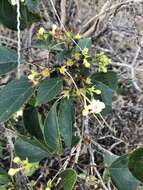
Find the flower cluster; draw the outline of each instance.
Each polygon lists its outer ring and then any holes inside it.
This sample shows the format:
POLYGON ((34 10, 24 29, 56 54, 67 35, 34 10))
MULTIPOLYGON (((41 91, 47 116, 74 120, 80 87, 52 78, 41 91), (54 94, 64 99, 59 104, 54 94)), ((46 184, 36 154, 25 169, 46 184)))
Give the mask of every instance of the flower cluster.
POLYGON ((90 104, 85 106, 83 112, 82 111, 83 116, 86 116, 90 114, 97 114, 101 113, 104 108, 105 110, 105 104, 99 100, 97 100, 93 99, 90 104))
POLYGON ((98 70, 99 72, 103 72, 106 73, 107 71, 107 67, 110 63, 111 61, 102 51, 101 53, 97 53, 96 56, 96 60, 98 63, 98 70))
POLYGON ((89 56, 89 49, 88 48, 84 48, 82 51, 83 57, 84 55, 83 63, 86 68, 90 68, 91 65, 90 64, 88 60, 89 56))
POLYGON ((8 172, 8 174, 12 177, 18 173, 20 171, 24 172, 24 174, 28 176, 32 175, 33 172, 37 169, 38 169, 38 164, 36 163, 29 163, 27 159, 26 160, 22 160, 18 157, 15 157, 13 160, 14 163, 19 165, 21 167, 17 168, 10 168, 8 172))
POLYGON ((44 69, 39 73, 33 70, 31 72, 28 76, 28 78, 31 82, 32 81, 33 84, 35 85, 39 84, 39 80, 42 78, 49 78, 50 76, 50 72, 49 68, 46 68, 44 69))

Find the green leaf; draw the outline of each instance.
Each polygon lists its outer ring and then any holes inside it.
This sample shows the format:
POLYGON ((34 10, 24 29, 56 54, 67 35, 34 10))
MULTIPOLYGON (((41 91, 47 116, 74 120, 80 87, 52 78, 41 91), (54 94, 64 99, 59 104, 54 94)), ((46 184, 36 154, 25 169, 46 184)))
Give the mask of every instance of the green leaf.
POLYGON ((103 111, 103 114, 109 113, 111 111, 112 107, 111 106, 112 102, 112 98, 113 90, 104 84, 98 81, 94 81, 94 83, 93 83, 97 89, 99 89, 101 92, 101 98, 104 103, 105 103, 106 107, 103 111))
POLYGON ((104 73, 98 72, 92 75, 92 79, 93 81, 97 81, 101 82, 113 90, 117 90, 118 84, 117 85, 118 79, 117 74, 115 72, 111 71, 110 71, 106 73, 104 73))
POLYGON ((112 93, 113 93, 112 89, 107 86, 104 84, 100 82, 97 81, 94 83, 97 88, 97 89, 101 90, 101 97, 103 101, 106 105, 111 105, 112 101, 112 93))
POLYGON ((20 109, 21 107, 27 100, 32 94, 34 90, 34 89, 28 80, 24 77, 20 78, 22 79, 14 80, 4 87, 2 89, 0 95, 0 123, 3 122, 7 121, 11 116, 14 113, 20 109))
POLYGON ((40 117, 36 108, 32 107, 28 108, 25 108, 23 114, 24 125, 26 129, 32 137, 33 136, 34 136, 41 141, 43 140, 43 136, 41 128, 39 118, 40 120, 39 116, 40 117))
MULTIPOLYGON (((9 0, 0 0, 0 22, 5 26, 13 30, 17 30, 17 15, 16 6, 12 6, 8 1, 9 0)), ((29 11, 28 10, 27 6, 21 4, 20 15, 21 13, 21 20, 20 22, 21 30, 23 30, 27 27, 29 26, 34 22, 36 22, 40 20, 40 16, 36 13, 33 13, 29 11)))
POLYGON ((7 185, 10 181, 10 179, 7 173, 4 169, 0 168, 0 185, 7 185))
POLYGON ((143 182, 143 148, 139 148, 137 149, 129 155, 129 160, 128 165, 129 169, 134 176, 139 180, 143 182))
POLYGON ((56 57, 57 61, 61 62, 65 60, 63 59, 66 59, 70 57, 71 56, 71 52, 73 51, 66 49, 62 50, 61 51, 56 53, 56 57))
POLYGON ((84 38, 79 40, 78 45, 76 48, 77 51, 80 51, 80 48, 83 50, 84 48, 87 48, 90 49, 92 44, 91 38, 84 38), (79 47, 81 47, 79 48, 79 47))
POLYGON ((73 129, 74 117, 74 108, 73 103, 71 99, 63 99, 60 104, 59 113, 59 122, 60 132, 62 136, 64 139, 65 145, 70 148, 72 144, 73 129))
POLYGON ((55 103, 50 110, 45 121, 44 128, 44 134, 45 140, 49 148, 50 152, 60 153, 61 151, 61 146, 62 148, 61 141, 59 131, 59 126, 57 114, 56 107, 55 103))
POLYGON ((112 180, 114 184, 117 188, 119 190, 125 190, 126 187, 126 190, 136 190, 138 185, 138 180, 135 179, 137 178, 134 178, 128 168, 128 155, 123 155, 125 156, 122 156, 118 158, 113 162, 109 168, 110 175, 112 180))
POLYGON ((61 91, 62 87, 62 80, 61 80, 57 78, 50 78, 52 79, 47 79, 43 81, 40 85, 38 89, 37 96, 36 102, 37 101, 36 105, 38 105, 46 103, 49 101, 53 100, 61 91))
POLYGON ((64 189, 62 190, 73 190, 75 184, 77 179, 77 175, 75 170, 71 169, 67 169, 63 171, 60 173, 61 181, 61 185, 60 183, 61 187, 62 188, 64 189))
MULTIPOLYGON (((0 46, 0 75, 6 74, 7 73, 11 71, 17 67, 17 52, 14 50, 6 47, 0 46)), ((21 60, 21 63, 25 62, 23 61, 25 60, 21 60)))
POLYGON ((29 11, 34 12, 37 10, 38 2, 38 0, 25 0, 25 3, 29 11))
POLYGON ((116 160, 118 160, 116 159, 120 157, 114 154, 105 153, 104 156, 104 164, 106 167, 110 167, 112 163, 116 160))
POLYGON ((27 140, 29 139, 23 140, 22 138, 18 138, 15 143, 15 149, 16 155, 20 157, 20 158, 26 160, 24 159, 28 158, 29 162, 37 162, 43 159, 44 158, 48 157, 48 152, 47 152, 43 149, 40 147, 40 142, 38 147, 38 141, 34 140, 35 139, 31 140, 27 140))
POLYGON ((118 85, 117 84, 118 80, 117 75, 115 72, 110 71, 106 73, 96 73, 91 76, 92 82, 100 91, 101 89, 101 98, 104 103, 105 103, 106 107, 103 111, 103 115, 105 112, 105 114, 110 112, 112 109, 112 105, 111 107, 112 101, 112 97, 113 91, 117 90, 118 85))

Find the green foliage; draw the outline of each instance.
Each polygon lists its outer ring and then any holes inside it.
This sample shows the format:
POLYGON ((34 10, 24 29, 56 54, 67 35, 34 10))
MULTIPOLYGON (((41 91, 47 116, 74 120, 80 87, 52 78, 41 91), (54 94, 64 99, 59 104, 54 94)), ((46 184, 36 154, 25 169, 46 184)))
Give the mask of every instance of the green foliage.
POLYGON ((112 107, 112 97, 113 91, 116 91, 118 86, 117 81, 117 74, 114 72, 108 71, 110 72, 104 73, 101 72, 93 74, 91 78, 92 78, 92 81, 95 86, 100 90, 101 90, 102 94, 101 92, 101 98, 104 103, 105 103, 106 107, 103 111, 103 113, 109 113, 111 111, 112 107))
POLYGON ((143 182, 143 148, 138 148, 129 155, 129 160, 128 165, 131 172, 136 178, 142 182, 143 182))
POLYGON ((29 133, 31 136, 35 137, 41 141, 43 140, 43 136, 42 129, 43 131, 43 126, 41 126, 40 119, 40 114, 38 112, 36 108, 32 107, 28 107, 24 109, 23 115, 24 125, 26 129, 29 133))
POLYGON ((73 129, 74 117, 74 110, 73 103, 71 99, 63 99, 60 104, 59 113, 59 125, 61 134, 64 139, 65 145, 70 148, 72 144, 73 129))
POLYGON ((0 189, 2 185, 7 185, 9 183, 10 179, 7 173, 4 169, 0 168, 0 189))
POLYGON ((104 103, 105 103, 106 107, 103 112, 107 113, 111 111, 112 97, 112 93, 113 93, 112 89, 109 88, 109 87, 102 83, 97 81, 94 82, 96 83, 94 83, 99 90, 101 90, 102 94, 101 92, 101 98, 104 103))
POLYGON ((62 80, 57 78, 53 78, 45 80, 44 80, 39 86, 37 94, 36 103, 36 105, 38 105, 46 103, 49 101, 53 100, 61 91, 62 89, 62 80))
POLYGON ((113 90, 114 90, 116 91, 118 87, 118 80, 117 73, 113 71, 108 71, 107 73, 99 72, 96 73, 92 75, 92 80, 95 81, 99 81, 101 82, 113 90))
POLYGON ((63 171, 60 173, 61 181, 61 185, 60 183, 61 187, 62 188, 65 190, 72 190, 75 184, 77 179, 77 175, 75 171, 76 170, 71 169, 67 169, 63 171))
POLYGON ((84 38, 79 40, 78 45, 76 49, 77 51, 80 51, 80 48, 83 50, 84 48, 90 49, 92 44, 91 38, 84 38), (81 47, 79 48, 79 47, 81 47))
MULTIPOLYGON (((5 46, 0 46, 0 75, 6 74, 7 73, 11 71, 17 67, 17 52, 14 50, 9 48, 3 47, 5 46)), ((21 63, 25 62, 23 61, 25 60, 21 60, 21 63)))
MULTIPOLYGON (((93 116, 96 118, 100 117, 100 113, 108 113, 112 107, 112 95, 118 88, 118 78, 116 73, 112 71, 108 71, 108 66, 110 63, 108 56, 101 52, 93 56, 91 53, 92 42, 91 38, 82 38, 79 34, 74 37, 74 34, 62 31, 53 26, 48 32, 44 28, 40 28, 33 44, 33 48, 46 49, 53 60, 49 60, 49 64, 46 66, 36 64, 37 70, 30 70, 27 65, 26 76, 13 80, 0 89, 0 123, 6 122, 6 126, 13 128, 16 126, 25 128, 25 133, 19 132, 18 137, 15 142, 14 146, 16 155, 20 157, 21 163, 17 163, 24 168, 11 168, 15 172, 23 171, 26 176, 30 176, 37 170, 37 162, 43 161, 54 154, 57 159, 60 155, 69 157, 69 151, 74 145, 77 150, 76 146, 81 139, 77 134, 74 124, 82 123, 81 120, 88 116, 92 121, 93 116), (24 113, 19 117, 14 117, 20 109, 24 113)), ((141 182, 143 178, 142 172, 143 168, 142 161, 143 149, 141 148, 128 155, 118 156, 111 154, 104 157, 105 166, 104 177, 111 177, 113 184, 120 190, 135 190, 139 183, 138 178, 141 182)), ((21 5, 20 13, 21 15, 21 29, 23 30, 28 27, 34 22, 39 21, 40 17, 37 13, 38 0, 25 0, 21 5)), ((13 30, 17 30, 17 19, 16 6, 12 6, 9 0, 0 0, 0 22, 4 25, 13 30)), ((6 74, 17 68, 17 54, 15 50, 0 46, 0 75, 6 74)), ((48 179, 49 187, 47 182, 47 188, 51 188, 56 177, 58 176, 62 179, 58 185, 60 189, 69 190, 73 189, 77 179, 77 175, 74 169, 66 169, 63 171, 58 171, 54 180, 48 179)), ((9 182, 9 176, 0 168, 0 185, 4 185, 9 182)), ((87 177, 86 182, 89 183, 97 179, 91 175, 87 177)), ((78 135, 83 130, 81 126, 78 129, 78 135)), ((26 62, 26 57, 20 61, 21 63, 26 62)), ((44 177, 48 178, 48 174, 44 177)))
POLYGON ((37 10, 38 2, 40 0, 25 0, 25 3, 27 7, 30 12, 35 12, 37 10))
POLYGON ((44 146, 39 143, 41 142, 39 142, 35 139, 36 140, 32 139, 32 140, 25 138, 27 139, 24 139, 18 138, 15 144, 15 149, 16 155, 23 159, 24 161, 27 157, 30 163, 31 162, 37 162, 48 156, 48 152, 43 149, 40 147, 42 147, 44 146))
MULTIPOLYGON (((136 190, 139 183, 137 179, 132 175, 128 168, 128 155, 125 155, 118 157, 114 155, 108 155, 108 158, 105 159, 106 163, 108 168, 109 174, 114 184, 117 188, 119 190, 125 190, 125 186, 126 188, 126 190, 136 190)), ((107 155, 106 156, 107 158, 107 155)))
POLYGON ((22 78, 18 80, 14 80, 6 85, 6 86, 2 88, 0 95, 0 123, 3 122, 7 121, 11 116, 14 113, 19 110, 22 106, 28 99, 32 94, 34 90, 34 89, 30 83, 27 79, 28 78, 23 77, 22 78))
POLYGON ((54 104, 48 113, 47 117, 45 121, 44 128, 44 134, 45 140, 49 148, 50 152, 61 153, 61 150, 62 146, 60 136, 59 129, 59 125, 57 113, 56 108, 56 104, 54 104))
MULTIPOLYGON (((13 30, 17 30, 17 19, 16 6, 12 6, 9 2, 8 0, 0 0, 0 22, 5 26, 13 30)), ((36 13, 34 11, 34 13, 28 10, 27 6, 26 6, 22 4, 21 7, 20 11, 21 15, 21 30, 23 30, 27 27, 29 26, 34 22, 36 22, 40 20, 40 16, 36 13)))

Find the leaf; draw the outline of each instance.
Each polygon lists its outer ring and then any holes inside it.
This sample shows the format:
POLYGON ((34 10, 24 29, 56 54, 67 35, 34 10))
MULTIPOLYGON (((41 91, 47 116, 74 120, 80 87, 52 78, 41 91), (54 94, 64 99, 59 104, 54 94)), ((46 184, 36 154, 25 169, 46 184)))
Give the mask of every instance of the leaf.
POLYGON ((79 40, 78 45, 76 48, 77 51, 80 51, 80 48, 83 50, 84 48, 87 48, 90 49, 92 44, 91 38, 84 38, 79 40), (79 47, 81 47, 79 48, 79 47))
POLYGON ((23 115, 24 125, 26 129, 32 137, 33 136, 34 136, 41 141, 43 140, 43 136, 40 124, 39 117, 40 117, 36 108, 32 107, 24 109, 23 115))
POLYGON ((92 75, 92 79, 93 81, 97 81, 101 82, 113 90, 117 90, 118 84, 117 86, 118 79, 117 74, 115 72, 111 71, 110 71, 106 73, 104 73, 98 72, 92 75))
POLYGON ((61 180, 61 184, 60 184, 63 189, 64 190, 72 190, 73 189, 77 179, 77 175, 75 170, 71 169, 67 169, 63 171, 60 173, 61 180))
POLYGON ((143 148, 138 148, 129 155, 129 160, 128 165, 129 169, 134 176, 139 180, 143 182, 143 148))
POLYGON ((27 100, 32 94, 34 90, 34 89, 27 79, 24 77, 20 78, 22 79, 14 80, 4 87, 2 89, 0 95, 0 123, 3 122, 7 121, 11 116, 14 113, 20 109, 21 107, 27 100))
POLYGON ((111 88, 110 88, 104 84, 98 81, 97 81, 94 83, 97 88, 97 89, 101 90, 101 97, 103 101, 106 105, 111 105, 112 101, 112 92, 113 92, 111 88))
POLYGON ((49 41, 44 40, 46 41, 41 40, 37 40, 33 42, 32 45, 33 48, 42 49, 43 51, 43 49, 48 51, 49 43, 49 41))
POLYGON ((49 101, 53 100, 61 91, 62 87, 62 80, 61 80, 57 78, 50 78, 52 79, 47 79, 43 81, 40 85, 38 89, 37 96, 36 102, 37 101, 36 105, 38 105, 46 103, 49 101))
POLYGON ((62 62, 65 60, 63 59, 67 59, 71 56, 71 52, 73 51, 66 49, 65 49, 61 50, 61 51, 56 53, 56 57, 57 61, 62 62))
POLYGON ((94 81, 94 83, 95 87, 101 91, 101 98, 104 103, 105 103, 106 107, 103 111, 103 115, 105 112, 105 114, 111 111, 112 107, 111 108, 112 100, 112 96, 113 90, 104 84, 98 81, 94 81))
MULTIPOLYGON (((0 22, 5 26, 13 30, 17 30, 17 15, 16 6, 12 6, 8 1, 9 0, 0 0, 0 22)), ((34 22, 36 22, 40 20, 40 16, 36 13, 33 13, 29 11, 28 10, 27 6, 21 4, 20 15, 21 13, 21 18, 20 22, 21 30, 23 30, 27 27, 29 26, 34 22)))
POLYGON ((29 11, 34 12, 37 10, 38 2, 38 0, 25 0, 25 3, 29 11))
POLYGON ((59 113, 59 122, 60 132, 62 136, 64 139, 65 145, 70 148, 72 144, 73 131, 74 115, 74 110, 73 103, 71 99, 63 99, 60 104, 59 113))
POLYGON ((38 141, 34 140, 35 139, 31 140, 27 140, 29 139, 23 140, 22 138, 18 138, 15 143, 15 149, 16 155, 20 157, 20 158, 26 160, 24 159, 28 158, 29 162, 37 162, 48 156, 48 152, 47 152, 39 146, 38 145, 38 141))
MULTIPOLYGON (((17 52, 14 50, 6 47, 0 46, 0 75, 6 74, 7 73, 11 71, 17 67, 17 52)), ((25 62, 23 61, 25 60, 21 60, 21 63, 25 62)))
POLYGON ((120 157, 114 154, 105 153, 104 156, 104 164, 106 167, 110 167, 112 163, 116 160, 118 160, 116 159, 120 157))
POLYGON ((45 121, 44 128, 44 134, 45 140, 49 148, 50 152, 60 153, 61 151, 61 145, 62 147, 61 143, 59 131, 59 126, 57 114, 56 107, 55 103, 50 110, 45 121))
POLYGON ((7 185, 10 181, 10 179, 7 173, 4 169, 0 168, 0 186, 3 185, 7 185))
POLYGON ((113 162, 109 168, 110 175, 112 180, 114 184, 117 188, 119 190, 125 190, 125 186, 126 188, 126 190, 136 190, 138 185, 138 180, 135 179, 137 178, 134 178, 128 168, 128 155, 123 155, 125 156, 122 156, 118 158, 113 162))
POLYGON ((118 85, 117 84, 118 80, 117 75, 115 72, 110 71, 106 73, 96 73, 91 76, 92 81, 95 86, 100 90, 101 90, 101 98, 104 103, 105 103, 106 107, 103 111, 103 114, 109 113, 112 109, 112 105, 111 107, 112 101, 112 97, 113 91, 117 90, 118 85))

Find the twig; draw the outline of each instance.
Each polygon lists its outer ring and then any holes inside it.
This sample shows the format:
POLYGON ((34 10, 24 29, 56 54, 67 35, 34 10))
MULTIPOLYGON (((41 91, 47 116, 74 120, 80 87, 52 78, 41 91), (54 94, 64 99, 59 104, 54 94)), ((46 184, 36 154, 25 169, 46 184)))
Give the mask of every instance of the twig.
POLYGON ((107 13, 106 12, 116 9, 117 7, 123 5, 127 3, 136 2, 134 3, 138 2, 142 2, 142 0, 127 0, 127 1, 120 3, 118 3, 108 8, 103 10, 103 9, 101 9, 102 11, 98 14, 94 16, 84 25, 83 24, 83 28, 85 28, 93 21, 103 15, 107 13))
POLYGON ((60 9, 61 7, 61 21, 62 25, 61 23, 61 28, 63 28, 64 24, 65 26, 66 20, 66 0, 61 0, 60 9))
POLYGON ((111 64, 115 66, 119 66, 128 68, 130 72, 132 81, 134 86, 135 87, 137 91, 142 92, 141 88, 138 86, 136 77, 134 65, 130 64, 129 66, 129 64, 116 62, 117 63, 113 62, 111 64))
POLYGON ((18 56, 17 61, 18 62, 17 69, 17 78, 19 79, 21 75, 20 67, 21 59, 21 37, 20 22, 20 15, 21 17, 20 12, 20 4, 19 0, 16 0, 17 10, 17 39, 18 37, 17 46, 18 44, 17 51, 18 56))

